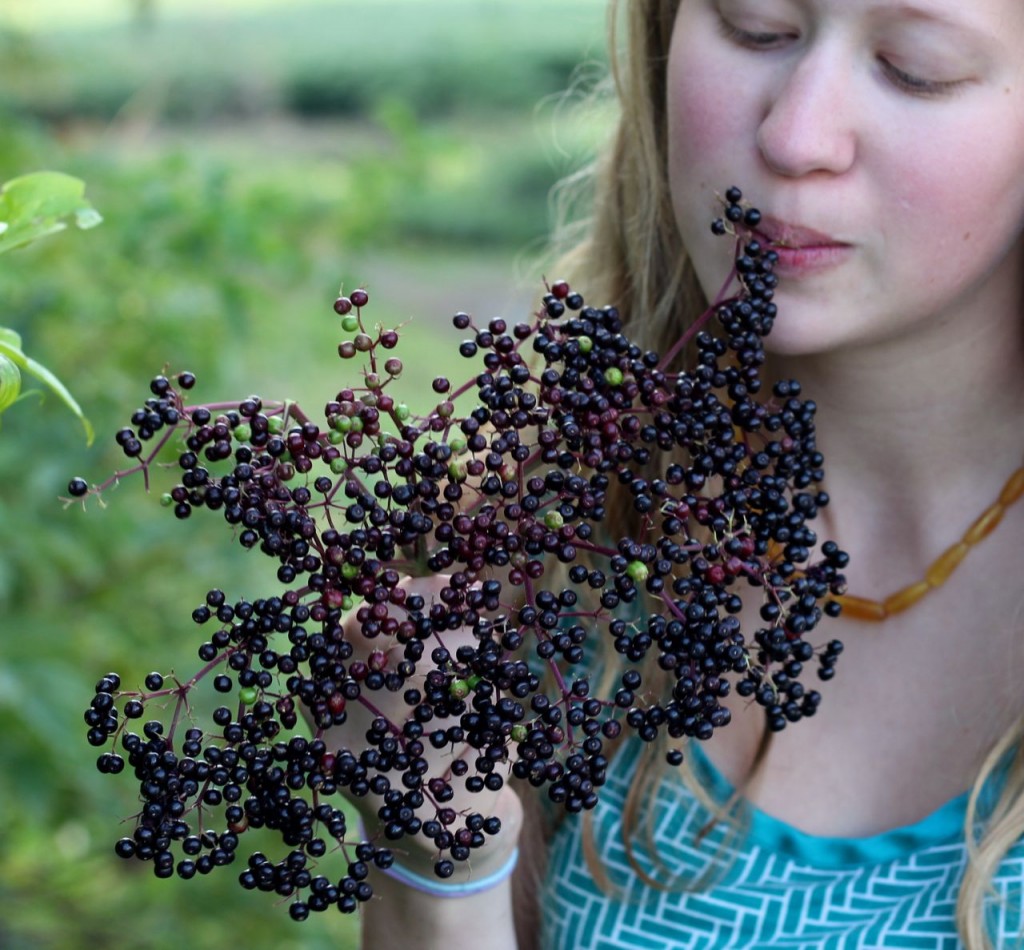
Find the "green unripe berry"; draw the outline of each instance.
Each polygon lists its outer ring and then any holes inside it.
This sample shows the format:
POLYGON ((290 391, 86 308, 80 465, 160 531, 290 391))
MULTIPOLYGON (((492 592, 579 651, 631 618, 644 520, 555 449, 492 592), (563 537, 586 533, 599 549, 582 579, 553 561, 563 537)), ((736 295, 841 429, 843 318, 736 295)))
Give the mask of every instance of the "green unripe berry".
POLYGON ((404 403, 397 403, 394 407, 394 416, 400 421, 404 421, 408 419, 410 415, 410 410, 408 405, 404 403))
POLYGON ((162 493, 160 500, 160 504, 164 507, 169 507, 173 505, 174 501, 170 493, 162 493))
POLYGON ((593 342, 591 338, 587 336, 580 336, 577 341, 579 346, 580 352, 585 354, 590 353, 593 347, 593 342))
POLYGON ((359 575, 360 569, 358 565, 346 563, 341 566, 341 573, 343 578, 347 580, 353 579, 359 575))
POLYGON ((255 703, 259 694, 257 687, 244 687, 239 690, 239 699, 241 703, 247 706, 250 706, 255 703))
POLYGON ((341 323, 342 329, 346 332, 355 332, 359 327, 359 322, 357 317, 353 315, 348 315, 343 318, 341 323))
POLYGON ((272 434, 280 434, 284 429, 284 422, 280 416, 272 416, 268 418, 268 431, 272 434))
POLYGON ((252 433, 251 425, 242 423, 235 427, 233 431, 233 436, 236 441, 243 442, 247 442, 251 439, 252 433))
POLYGON ((456 679, 452 681, 449 688, 449 692, 452 697, 459 700, 464 699, 472 692, 481 681, 481 677, 476 674, 465 679, 456 679))
POLYGON ((604 374, 606 382, 610 385, 615 386, 621 385, 624 377, 622 371, 616 367, 609 367, 604 374))
POLYGON ((448 464, 448 474, 451 481, 458 483, 465 481, 468 476, 468 469, 466 463, 461 461, 453 460, 448 464))
POLYGON ((560 528, 564 525, 564 520, 562 515, 557 510, 553 510, 546 513, 544 519, 544 523, 547 528, 551 530, 556 530, 560 528))
POLYGON ((520 723, 513 726, 510 733, 510 737, 513 742, 522 743, 528 738, 528 730, 526 726, 520 723))
POLYGON ((634 560, 628 563, 625 571, 626 575, 636 583, 642 583, 647 580, 649 573, 649 568, 643 562, 634 560))
POLYGON ((456 436, 451 438, 448 444, 453 454, 460 454, 467 448, 467 440, 461 436, 456 436))

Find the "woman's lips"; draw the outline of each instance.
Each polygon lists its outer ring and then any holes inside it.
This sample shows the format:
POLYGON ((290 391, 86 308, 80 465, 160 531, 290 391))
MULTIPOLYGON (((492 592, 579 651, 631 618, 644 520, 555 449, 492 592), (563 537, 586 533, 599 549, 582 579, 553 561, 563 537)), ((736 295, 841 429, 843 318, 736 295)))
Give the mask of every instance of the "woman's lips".
POLYGON ((846 260, 852 250, 852 246, 821 231, 766 216, 761 219, 754 233, 779 256, 775 271, 784 275, 793 275, 818 271, 837 266, 846 260))
POLYGON ((844 242, 840 241, 821 231, 787 222, 768 216, 763 216, 755 230, 760 237, 775 247, 801 248, 827 246, 846 246, 844 242))

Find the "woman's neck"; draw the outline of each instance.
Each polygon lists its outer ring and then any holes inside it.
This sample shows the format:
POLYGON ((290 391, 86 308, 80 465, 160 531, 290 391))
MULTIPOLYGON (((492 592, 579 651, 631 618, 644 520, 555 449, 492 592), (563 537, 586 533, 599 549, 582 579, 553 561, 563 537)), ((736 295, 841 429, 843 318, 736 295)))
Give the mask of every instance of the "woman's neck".
POLYGON ((1024 462, 1024 349, 1021 334, 976 333, 972 339, 954 341, 906 339, 875 347, 811 357, 773 359, 773 375, 800 379, 805 397, 816 400, 818 444, 825 456, 826 484, 833 503, 823 512, 819 530, 822 536, 833 537, 854 554, 859 566, 851 565, 851 580, 878 581, 894 571, 912 574, 915 563, 921 571, 995 499, 1008 476, 1024 462))

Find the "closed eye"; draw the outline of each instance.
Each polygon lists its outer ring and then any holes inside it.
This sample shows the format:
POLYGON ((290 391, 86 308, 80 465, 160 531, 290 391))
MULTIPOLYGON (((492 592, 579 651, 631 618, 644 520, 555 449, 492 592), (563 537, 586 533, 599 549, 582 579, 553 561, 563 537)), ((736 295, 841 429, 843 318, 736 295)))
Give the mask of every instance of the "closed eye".
POLYGON ((890 81, 898 88, 910 94, 926 98, 943 96, 953 93, 965 86, 969 80, 961 80, 943 81, 926 79, 909 73, 899 68, 883 57, 879 57, 878 60, 890 81))
POLYGON ((728 40, 746 48, 757 49, 773 48, 786 40, 791 38, 791 34, 766 32, 753 32, 740 29, 723 18, 719 16, 719 32, 728 40))

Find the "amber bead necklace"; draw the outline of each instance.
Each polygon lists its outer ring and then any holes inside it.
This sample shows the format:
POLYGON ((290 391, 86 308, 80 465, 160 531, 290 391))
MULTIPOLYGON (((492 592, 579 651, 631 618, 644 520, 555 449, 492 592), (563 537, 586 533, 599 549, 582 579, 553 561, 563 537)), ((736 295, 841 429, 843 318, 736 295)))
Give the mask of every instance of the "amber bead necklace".
POLYGON ((985 510, 968 529, 960 540, 944 551, 927 569, 923 579, 892 593, 881 601, 846 594, 833 598, 842 605, 842 616, 852 619, 879 622, 906 610, 915 604, 929 592, 942 586, 961 563, 972 548, 995 530, 1007 510, 1024 495, 1024 465, 1013 473, 1003 487, 996 501, 985 510))

